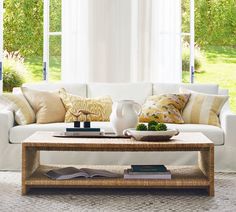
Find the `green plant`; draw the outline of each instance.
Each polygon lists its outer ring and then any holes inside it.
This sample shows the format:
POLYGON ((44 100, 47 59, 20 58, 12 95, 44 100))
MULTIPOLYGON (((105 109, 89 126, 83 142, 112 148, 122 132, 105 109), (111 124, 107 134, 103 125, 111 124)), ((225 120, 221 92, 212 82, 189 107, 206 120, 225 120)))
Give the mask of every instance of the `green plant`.
POLYGON ((4 53, 4 57, 3 78, 3 90, 6 92, 11 92, 14 87, 18 87, 22 85, 23 84, 25 80, 24 76, 26 75, 27 71, 24 65, 24 58, 20 56, 21 55, 17 52, 13 52, 9 53, 5 51, 4 53))
MULTIPOLYGON (((183 46, 182 53, 182 71, 189 72, 190 68, 190 52, 189 45, 186 41, 183 46)), ((202 67, 205 60, 204 54, 201 51, 199 46, 195 46, 195 50, 194 55, 195 53, 194 58, 195 56, 194 61, 195 71, 200 72, 201 72, 201 67, 202 67)))
POLYGON ((137 131, 147 131, 147 126, 144 124, 138 124, 136 128, 137 131))
POLYGON ((8 52, 19 51, 23 56, 36 55, 42 55, 43 51, 43 1, 21 0, 4 0, 4 31, 8 33, 4 33, 4 47, 8 52))
POLYGON ((167 131, 167 128, 166 124, 162 123, 160 123, 156 126, 156 130, 159 131, 167 131))
POLYGON ((156 131, 156 126, 158 125, 151 125, 148 127, 148 131, 156 131))
MULTIPOLYGON (((229 46, 234 46, 236 42, 235 30, 236 28, 236 0, 200 0, 195 2, 194 8, 195 12, 195 38, 196 42, 202 46, 206 47, 208 45, 213 45, 218 46, 222 45, 229 46)), ((189 32, 189 28, 190 24, 189 25, 190 15, 190 0, 182 0, 182 32, 189 32)))
POLYGON ((155 126, 159 123, 153 120, 151 121, 149 121, 148 124, 148 128, 153 125, 155 126))
POLYGON ((156 127, 158 124, 159 123, 153 120, 151 121, 149 121, 148 124, 148 131, 156 131, 156 127))

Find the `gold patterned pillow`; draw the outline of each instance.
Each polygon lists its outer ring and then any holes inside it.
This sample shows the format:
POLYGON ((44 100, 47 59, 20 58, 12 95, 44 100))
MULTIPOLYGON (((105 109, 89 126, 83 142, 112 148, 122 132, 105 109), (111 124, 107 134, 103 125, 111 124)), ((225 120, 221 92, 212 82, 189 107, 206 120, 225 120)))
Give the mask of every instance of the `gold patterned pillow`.
POLYGON ((181 113, 187 102, 189 98, 190 94, 165 94, 163 95, 155 96, 150 96, 146 101, 142 107, 142 112, 139 119, 140 122, 148 122, 152 120, 163 123, 176 123, 180 124, 185 122, 184 121, 181 115, 181 113))
POLYGON ((24 95, 20 94, 2 94, 0 97, 0 104, 2 108, 6 108, 14 112, 16 124, 22 125, 31 124, 35 122, 35 114, 33 110, 25 98, 24 95))
POLYGON ((70 94, 65 91, 65 89, 60 89, 59 93, 63 103, 66 109, 65 122, 82 121, 109 121, 109 118, 112 111, 112 101, 111 97, 107 96, 95 98, 87 98, 70 94), (86 116, 86 115, 82 112, 88 112, 92 113, 86 116))

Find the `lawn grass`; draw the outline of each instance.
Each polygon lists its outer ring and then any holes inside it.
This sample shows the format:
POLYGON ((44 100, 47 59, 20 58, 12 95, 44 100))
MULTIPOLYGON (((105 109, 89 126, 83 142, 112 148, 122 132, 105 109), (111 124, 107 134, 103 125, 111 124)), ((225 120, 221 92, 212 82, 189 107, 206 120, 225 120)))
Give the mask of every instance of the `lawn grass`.
MULTIPOLYGON (((195 83, 214 83, 219 84, 219 87, 229 89, 230 100, 230 104, 233 111, 236 112, 236 48, 228 47, 224 47, 210 46, 202 50, 206 58, 206 60, 201 69, 204 70, 200 73, 195 73, 195 83)), ((25 61, 26 66, 30 73, 26 80, 31 82, 42 81, 42 57, 38 57, 34 56, 35 57, 26 58, 25 61)), ((50 68, 49 79, 52 81, 56 81, 60 80, 61 68, 61 60, 60 56, 51 56, 50 59, 50 68)), ((183 72, 183 82, 189 82, 189 72, 183 72)))
MULTIPOLYGON (((25 63, 26 67, 29 72, 29 76, 26 77, 26 81, 29 82, 38 82, 43 80, 43 58, 39 56, 34 56, 30 57, 26 57, 25 59, 25 63)), ((52 81, 59 81, 61 78, 61 57, 59 56, 51 56, 50 59, 50 65, 49 80, 52 81)))
MULTIPOLYGON (((205 55, 206 59, 205 63, 201 69, 204 71, 200 73, 195 73, 195 83, 214 83, 219 84, 220 88, 225 88, 229 90, 230 102, 231 109, 235 112, 236 112, 236 48, 226 47, 209 46, 208 48, 202 49, 205 55)), ((189 73, 184 72, 186 73, 183 73, 183 82, 189 82, 189 73)))

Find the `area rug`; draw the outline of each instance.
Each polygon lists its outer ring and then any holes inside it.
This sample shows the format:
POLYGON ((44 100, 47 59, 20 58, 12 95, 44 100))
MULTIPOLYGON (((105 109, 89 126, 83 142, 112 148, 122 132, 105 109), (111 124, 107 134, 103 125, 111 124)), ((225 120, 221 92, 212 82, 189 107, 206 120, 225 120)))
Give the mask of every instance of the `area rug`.
POLYGON ((33 211, 96 211, 105 211, 109 212, 116 211, 147 211, 145 212, 154 211, 182 211, 180 212, 186 211, 190 212, 195 211, 216 211, 221 212, 226 211, 231 212, 236 211, 236 173, 216 173, 216 186, 215 184, 216 193, 215 197, 207 197, 205 190, 160 190, 152 189, 153 190, 140 189, 136 190, 124 189, 115 190, 117 189, 64 189, 32 189, 29 195, 25 196, 21 196, 21 174, 18 172, 0 172, 0 210, 5 212, 10 211, 22 212, 33 211))

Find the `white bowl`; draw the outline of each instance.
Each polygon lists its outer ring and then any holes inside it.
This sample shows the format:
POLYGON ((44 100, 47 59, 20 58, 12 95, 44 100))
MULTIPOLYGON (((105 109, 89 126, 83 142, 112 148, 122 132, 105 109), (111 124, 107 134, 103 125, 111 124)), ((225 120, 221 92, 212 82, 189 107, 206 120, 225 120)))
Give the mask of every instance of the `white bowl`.
POLYGON ((130 128, 123 131, 123 134, 126 136, 130 136, 132 137, 136 140, 141 141, 169 141, 171 137, 172 137, 179 134, 179 131, 176 129, 167 129, 167 131, 138 131, 134 128, 130 128))

